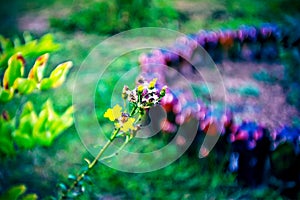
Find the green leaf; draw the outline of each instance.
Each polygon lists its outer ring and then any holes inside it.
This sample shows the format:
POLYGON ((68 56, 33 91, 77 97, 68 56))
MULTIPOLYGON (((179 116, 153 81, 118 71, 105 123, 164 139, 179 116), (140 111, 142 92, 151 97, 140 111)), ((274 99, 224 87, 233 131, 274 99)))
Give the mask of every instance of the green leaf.
POLYGON ((37 85, 35 81, 30 79, 21 78, 17 78, 14 83, 13 88, 19 92, 17 93, 24 94, 29 94, 33 92, 37 85))
POLYGON ((52 87, 54 84, 54 80, 53 80, 49 78, 46 78, 42 79, 40 86, 40 90, 47 90, 51 88, 52 88, 52 87))
POLYGON ((72 174, 69 174, 68 177, 69 180, 74 181, 78 178, 74 175, 72 174))
POLYGON ((21 115, 20 114, 19 124, 18 128, 12 133, 12 136, 15 142, 18 146, 22 148, 29 149, 33 148, 35 144, 35 142, 32 136, 33 128, 33 127, 37 120, 37 116, 33 108, 33 104, 29 101, 24 106, 21 115))
POLYGON ((17 53, 10 58, 8 62, 8 67, 4 73, 3 84, 4 89, 8 89, 13 86, 14 82, 17 78, 22 77, 24 73, 24 68, 25 62, 23 56, 19 53, 17 53))
POLYGON ((37 121, 34 126, 33 131, 33 136, 38 144, 42 145, 43 146, 49 146, 51 145, 54 138, 53 139, 53 134, 48 128, 50 123, 56 118, 57 118, 57 114, 55 113, 53 109, 52 103, 49 99, 43 106, 43 107, 40 113, 37 121))
POLYGON ((30 33, 30 32, 25 31, 23 34, 23 36, 25 43, 28 43, 33 40, 33 37, 30 33))
POLYGON ((42 79, 40 88, 41 90, 45 90, 51 88, 56 88, 62 85, 66 78, 66 76, 69 70, 72 66, 72 62, 70 61, 63 63, 59 65, 53 70, 48 79, 42 79))
POLYGON ((14 155, 15 153, 14 145, 12 140, 11 135, 13 128, 13 126, 12 121, 9 121, 5 120, 1 115, 0 120, 0 153, 6 155, 14 155))
POLYGON ((67 191, 67 186, 63 183, 59 183, 58 186, 63 192, 67 191))
POLYGON ((37 200, 38 198, 39 197, 35 194, 29 194, 25 195, 25 196, 20 199, 22 200, 37 200))
POLYGON ((31 136, 29 135, 30 133, 23 132, 19 130, 15 130, 17 131, 14 131, 12 135, 13 135, 13 138, 16 144, 21 148, 28 149, 32 149, 34 147, 35 143, 35 142, 31 136))
POLYGON ((11 188, 2 195, 0 196, 0 200, 19 200, 17 199, 26 192, 26 186, 24 185, 17 185, 19 186, 15 186, 11 188))
MULTIPOLYGON (((10 40, 5 38, 1 35, 0 36, 0 42, 1 48, 3 51, 1 52, 4 52, 9 51, 13 49, 13 44, 10 40)), ((5 54, 3 55, 2 53, 0 58, 3 58, 1 57, 5 56, 5 54)))
POLYGON ((35 141, 32 135, 33 129, 34 126, 37 120, 37 116, 33 109, 33 106, 31 102, 27 102, 29 103, 26 103, 20 116, 20 119, 19 126, 12 134, 12 136, 16 144, 20 147, 26 149, 31 149, 34 147, 35 143, 35 141))
POLYGON ((6 155, 11 156, 15 155, 15 152, 14 145, 11 139, 10 138, 1 136, 0 139, 0 154, 2 154, 6 155))
POLYGON ((14 92, 13 88, 7 89, 3 89, 5 88, 0 87, 0 102, 7 102, 11 100, 13 98, 14 92))
POLYGON ((1 53, 0 51, 0 68, 6 68, 7 66, 7 62, 12 55, 18 52, 21 52, 23 56, 27 59, 28 58, 34 58, 42 54, 51 52, 56 51, 60 48, 59 44, 54 43, 53 37, 51 34, 47 34, 42 37, 38 40, 33 40, 32 36, 28 33, 25 32, 23 36, 24 36, 24 38, 25 44, 18 44, 18 46, 14 46, 13 42, 11 40, 7 39, 0 35, 0 43, 2 51, 1 53))
POLYGON ((21 118, 26 115, 30 114, 30 113, 34 112, 34 108, 32 102, 29 101, 27 102, 26 103, 23 107, 22 113, 21 114, 21 118))
POLYGON ((42 80, 43 76, 47 61, 48 61, 49 56, 48 52, 47 54, 45 54, 39 57, 36 61, 33 67, 30 71, 28 76, 28 80, 29 79, 35 80, 38 83, 42 80))

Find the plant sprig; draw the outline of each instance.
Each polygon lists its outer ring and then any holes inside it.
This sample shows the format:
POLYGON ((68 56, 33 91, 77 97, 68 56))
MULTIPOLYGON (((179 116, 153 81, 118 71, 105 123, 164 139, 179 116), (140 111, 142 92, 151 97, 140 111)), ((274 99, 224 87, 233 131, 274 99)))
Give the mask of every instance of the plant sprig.
POLYGON ((110 137, 103 147, 100 150, 96 156, 92 161, 85 159, 87 165, 82 169, 80 173, 75 176, 70 174, 68 178, 72 181, 69 186, 62 183, 58 184, 61 190, 61 194, 58 199, 73 199, 83 194, 85 190, 86 182, 91 183, 91 181, 88 175, 98 162, 112 158, 118 155, 123 148, 134 138, 136 134, 141 128, 141 120, 145 115, 148 110, 155 105, 160 103, 160 101, 165 95, 167 86, 165 86, 160 89, 156 88, 156 83, 157 79, 154 79, 149 82, 143 81, 135 88, 133 90, 129 90, 128 86, 125 85, 122 92, 122 98, 128 101, 132 105, 129 113, 119 105, 117 104, 112 108, 108 108, 106 112, 104 113, 104 117, 109 119, 112 123, 113 121, 115 127, 110 136, 110 137), (117 150, 117 151, 105 157, 102 157, 105 152, 113 142, 117 138, 124 137, 125 139, 121 146, 117 150))

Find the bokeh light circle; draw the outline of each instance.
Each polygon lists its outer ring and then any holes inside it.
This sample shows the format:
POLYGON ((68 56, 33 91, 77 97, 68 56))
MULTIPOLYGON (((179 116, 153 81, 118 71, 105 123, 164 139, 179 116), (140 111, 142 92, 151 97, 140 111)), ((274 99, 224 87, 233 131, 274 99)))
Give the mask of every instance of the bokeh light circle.
MULTIPOLYGON (((102 105, 95 105, 95 96, 98 84, 101 79, 114 60, 123 55, 129 52, 144 49, 165 49, 171 46, 178 38, 187 36, 179 32, 162 28, 140 28, 123 32, 108 38, 97 45, 89 54, 81 65, 78 71, 73 92, 73 103, 76 110, 75 115, 75 124, 78 135, 88 151, 95 157, 101 148, 108 140, 104 133, 103 129, 104 123, 99 122, 96 108, 102 105)), ((199 122, 195 119, 191 119, 179 127, 174 138, 168 144, 161 148, 148 152, 134 152, 123 150, 118 153, 118 156, 100 162, 119 171, 136 173, 140 173, 152 171, 160 169, 170 164, 179 158, 187 149, 191 144, 197 132, 199 122), (184 145, 179 146, 175 141, 179 138, 183 138, 185 141, 184 145)), ((205 81, 214 81, 219 88, 218 94, 214 94, 210 91, 210 96, 217 95, 222 96, 225 104, 225 90, 222 78, 215 64, 203 48, 197 47, 197 59, 193 59, 183 58, 188 62, 193 65, 205 81), (204 73, 200 68, 207 68, 204 73)), ((181 81, 184 86, 194 94, 190 81, 180 74, 177 70, 167 67, 170 73, 165 74, 176 74, 176 79, 173 77, 166 78, 166 83, 172 92, 172 87, 177 81, 181 81)), ((217 142, 219 135, 213 136, 206 136, 201 148, 210 151, 217 142)), ((154 133, 149 132, 150 128, 145 127, 144 131, 148 130, 148 133, 143 134, 143 129, 140 130, 140 136, 136 139, 141 141, 149 139, 154 133)), ((134 77, 139 70, 138 64, 136 67, 124 72, 121 77, 134 77)), ((151 117, 161 119, 165 118, 165 112, 161 108, 153 111, 151 117)), ((120 98, 122 90, 118 91, 123 82, 119 80, 114 87, 113 96, 119 92, 120 98)), ((107 150, 106 155, 116 152, 119 146, 113 145, 107 150)), ((100 98, 110 98, 111 106, 117 102, 109 95, 100 98)), ((130 143, 127 145, 135 145, 130 143)))

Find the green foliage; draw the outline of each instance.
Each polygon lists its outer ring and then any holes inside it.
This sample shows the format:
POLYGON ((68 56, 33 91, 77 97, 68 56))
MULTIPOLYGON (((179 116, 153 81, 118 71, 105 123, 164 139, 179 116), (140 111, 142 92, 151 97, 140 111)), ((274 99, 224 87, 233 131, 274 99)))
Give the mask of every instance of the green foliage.
POLYGON ((24 56, 31 57, 40 52, 47 51, 51 51, 59 47, 55 44, 53 44, 51 35, 46 35, 39 42, 26 39, 25 45, 16 45, 16 41, 13 46, 9 41, 2 38, 1 42, 2 48, 1 61, 5 60, 7 56, 14 52, 17 52, 8 59, 7 66, 3 66, 4 70, 2 84, 0 87, 0 99, 2 114, 0 118, 0 128, 1 132, 0 143, 0 154, 3 156, 10 156, 14 155, 18 149, 31 149, 37 145, 44 146, 48 146, 52 144, 54 139, 73 123, 73 107, 69 107, 63 114, 59 114, 54 111, 50 98, 43 105, 39 114, 36 113, 33 104, 29 100, 25 103, 21 114, 16 115, 11 118, 6 110, 12 110, 5 107, 6 103, 15 99, 20 95, 24 96, 32 93, 36 91, 46 90, 59 87, 65 82, 67 74, 72 66, 72 62, 66 62, 59 65, 53 70, 48 78, 44 78, 44 73, 49 56, 48 53, 42 55, 37 58, 33 66, 29 69, 29 73, 25 77, 25 65, 26 61, 24 56))
POLYGON ((9 116, 4 112, 0 117, 0 136, 1 134, 0 141, 0 154, 8 155, 10 156, 15 154, 14 144, 12 140, 11 134, 13 130, 13 121, 9 119, 9 116))
POLYGON ((12 134, 13 139, 18 146, 27 149, 33 148, 35 145, 48 146, 52 144, 54 139, 58 136, 67 128, 72 125, 73 121, 72 115, 73 113, 73 107, 69 107, 62 115, 60 115, 54 111, 52 103, 49 99, 43 106, 41 111, 38 116, 34 110, 32 102, 27 102, 24 106, 23 110, 21 114, 18 128, 16 128, 12 134))
POLYGON ((19 186, 14 186, 12 187, 4 193, 5 194, 0 195, 0 200, 37 200, 38 198, 39 197, 35 194, 25 194, 27 189, 25 185, 17 185, 19 186))
POLYGON ((53 142, 53 140, 59 136, 63 131, 72 125, 73 121, 72 115, 73 113, 73 107, 69 107, 63 114, 58 114, 53 108, 52 103, 49 99, 43 106, 39 114, 36 113, 34 109, 33 104, 29 101, 25 104, 21 113, 20 116, 15 116, 14 118, 10 119, 7 114, 4 113, 0 118, 0 128, 1 132, 0 145, 0 155, 8 155, 10 156, 16 153, 15 145, 22 149, 31 149, 37 145, 44 146, 50 146, 53 142))
POLYGON ((74 10, 70 15, 63 18, 52 18, 50 21, 51 25, 66 31, 71 31, 80 30, 86 32, 92 32, 104 34, 111 34, 133 28, 136 28, 146 26, 167 26, 168 24, 176 21, 178 17, 178 13, 174 8, 171 0, 161 0, 163 1, 155 0, 113 0, 111 1, 107 1, 85 2, 78 5, 76 10, 74 10))
POLYGON ((61 86, 64 81, 69 70, 72 66, 72 62, 66 62, 59 65, 52 71, 49 78, 44 78, 44 71, 49 55, 45 54, 39 57, 30 71, 27 78, 23 78, 24 75, 25 61, 24 57, 19 53, 17 53, 10 58, 8 62, 8 66, 4 73, 3 82, 3 87, 0 86, 0 102, 6 102, 11 101, 15 93, 22 95, 31 93, 35 90, 47 90, 51 88, 55 88, 61 86))
POLYGON ((53 37, 51 34, 47 34, 42 37, 38 40, 33 38, 32 35, 27 32, 25 32, 22 39, 16 37, 13 41, 9 39, 7 39, 0 35, 0 69, 1 69, 5 68, 10 57, 19 52, 26 58, 24 59, 29 59, 34 58, 42 54, 49 53, 55 51, 59 49, 59 45, 55 43, 54 44, 53 37))

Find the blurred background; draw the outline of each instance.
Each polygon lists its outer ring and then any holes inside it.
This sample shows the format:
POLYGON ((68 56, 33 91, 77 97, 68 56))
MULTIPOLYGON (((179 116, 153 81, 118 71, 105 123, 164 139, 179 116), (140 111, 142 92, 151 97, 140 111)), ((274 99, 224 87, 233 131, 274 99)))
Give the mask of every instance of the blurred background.
MULTIPOLYGON (((36 94, 31 94, 25 98, 34 102, 36 109, 41 110, 43 104, 50 97, 54 102, 54 108, 60 113, 72 104, 72 92, 77 71, 86 57, 97 44, 111 36, 126 30, 142 27, 160 27, 172 29, 186 34, 195 40, 208 52, 219 68, 224 80, 227 96, 228 113, 224 116, 213 116, 217 121, 226 118, 225 128, 217 145, 207 157, 198 159, 199 148, 205 134, 205 124, 200 126, 197 137, 188 152, 171 165, 157 171, 141 174, 134 174, 121 172, 99 164, 91 175, 93 184, 87 187, 80 199, 263 199, 300 199, 300 163, 299 159, 300 147, 300 118, 299 114, 300 104, 300 0, 275 0, 271 1, 247 0, 115 0, 108 1, 100 0, 12 0, 0 2, 0 34, 11 41, 14 46, 22 46, 21 50, 34 52, 26 57, 26 65, 31 66, 44 47, 34 48, 26 45, 26 34, 40 42, 45 34, 51 34, 51 46, 44 52, 51 52, 46 73, 47 74, 59 63, 69 60, 73 61, 74 66, 68 75, 67 80, 60 88, 36 94), (258 132, 262 135, 255 139, 250 139, 258 132), (250 148, 253 140, 257 143, 250 148), (52 42, 60 46, 54 47, 52 42)), ((49 147, 38 147, 28 150, 17 149, 17 154, 13 156, 2 155, 0 163, 0 194, 16 185, 25 184, 28 192, 35 193, 41 198, 57 194, 56 185, 60 182, 66 182, 69 173, 77 173, 83 165, 83 159, 90 156, 81 142, 74 125, 62 133, 49 147)), ((114 86, 125 72, 142 63, 140 56, 143 52, 135 51, 119 58, 113 62, 97 86, 95 101, 99 120, 103 125, 104 132, 108 132, 112 127, 101 117, 110 104, 110 97, 113 93, 114 86)), ((164 145, 174 136, 169 128, 147 142, 148 151, 164 145)), ((213 104, 218 105, 218 100, 208 98, 213 85, 202 86, 200 80, 197 92, 205 108, 213 104)), ((0 105, 0 112, 18 113, 24 100, 22 96, 7 104, 0 105)), ((187 66, 178 58, 170 58, 166 64, 180 71, 187 66)), ((6 51, 1 41, 1 80, 7 64, 6 51)), ((169 122, 178 127, 176 119, 177 113, 173 109, 169 122)), ((86 112, 85 127, 89 128, 89 112, 86 112)), ((182 51, 190 47, 188 42, 183 42, 182 51)), ((147 57, 156 57, 155 53, 148 51, 147 57)), ((95 59, 95 65, 100 68, 99 61, 95 59)), ((115 50, 110 48, 106 53, 110 54, 115 50)), ((215 115, 205 111, 207 116, 215 115)))

